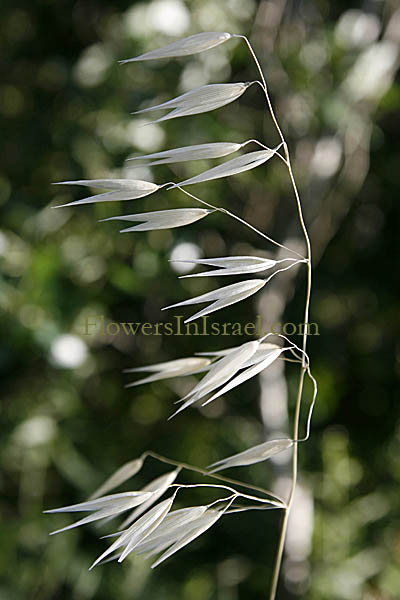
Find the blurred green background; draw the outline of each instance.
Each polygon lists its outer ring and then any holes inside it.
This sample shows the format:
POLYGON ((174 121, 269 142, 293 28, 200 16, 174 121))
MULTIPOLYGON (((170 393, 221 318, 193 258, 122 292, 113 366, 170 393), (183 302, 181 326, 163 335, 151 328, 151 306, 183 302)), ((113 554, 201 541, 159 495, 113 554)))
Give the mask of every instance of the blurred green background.
MULTIPOLYGON (((256 85, 237 102, 212 113, 141 128, 147 120, 128 113, 207 83, 254 80, 258 75, 243 42, 230 42, 203 54, 178 60, 118 66, 117 62, 191 33, 222 30, 249 35, 264 68, 278 117, 289 143, 313 243, 315 263, 311 320, 318 323, 320 335, 310 337, 309 348, 320 391, 310 443, 301 446, 299 488, 284 562, 279 599, 390 600, 400 597, 399 412, 395 390, 398 367, 398 222, 400 90, 396 77, 399 58, 400 12, 394 1, 346 2, 265 0, 155 0, 148 2, 85 0, 2 0, 0 107, 3 152, 0 167, 0 278, 1 458, 1 495, 0 600, 148 600, 258 600, 267 595, 280 518, 275 510, 227 516, 205 535, 152 573, 147 562, 137 558, 87 571, 91 563, 106 547, 95 527, 76 529, 49 539, 48 532, 72 521, 69 517, 41 515, 44 509, 82 501, 117 467, 148 449, 202 466, 290 429, 297 373, 293 365, 279 367, 203 409, 192 408, 167 423, 174 402, 187 387, 184 379, 125 390, 123 369, 235 345, 250 338, 191 336, 178 337, 84 335, 85 318, 103 314, 108 321, 163 321, 189 310, 161 313, 162 307, 235 280, 180 280, 168 258, 260 253, 275 257, 275 248, 220 213, 179 230, 119 235, 117 223, 97 223, 98 219, 117 214, 195 205, 178 192, 162 192, 137 201, 52 210, 51 206, 83 197, 82 189, 51 187, 51 182, 82 178, 133 177, 157 181, 180 180, 215 164, 206 162, 133 169, 127 156, 211 141, 242 141, 256 137, 271 147, 279 141, 256 85)), ((294 201, 283 164, 272 160, 254 171, 191 189, 203 199, 227 207, 282 242, 302 249, 294 201)), ((276 278, 265 292, 212 316, 212 321, 251 321, 260 313, 264 322, 301 322, 304 298, 304 270, 276 278)), ((289 457, 226 474, 279 490, 287 489, 289 457)), ((139 487, 167 469, 151 459, 126 489, 139 487)), ((204 492, 191 495, 190 501, 199 504, 207 498, 204 492)))

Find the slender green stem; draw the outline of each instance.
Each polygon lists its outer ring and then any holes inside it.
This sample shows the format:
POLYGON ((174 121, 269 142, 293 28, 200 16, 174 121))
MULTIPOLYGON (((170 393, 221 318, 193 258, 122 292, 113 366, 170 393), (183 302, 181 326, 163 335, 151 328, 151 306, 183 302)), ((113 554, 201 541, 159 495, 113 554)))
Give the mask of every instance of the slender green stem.
MULTIPOLYGON (((296 201, 300 224, 305 240, 307 252, 306 256, 307 260, 307 283, 304 316, 304 330, 302 342, 302 347, 303 351, 299 379, 295 409, 293 428, 293 440, 297 441, 299 437, 299 425, 301 409, 301 405, 304 383, 304 379, 308 366, 305 352, 306 352, 312 279, 311 250, 311 245, 303 214, 301 202, 294 176, 291 163, 288 147, 283 134, 276 117, 269 95, 266 80, 256 55, 248 39, 244 36, 236 36, 244 39, 254 60, 260 75, 262 83, 262 87, 266 98, 268 109, 284 148, 286 164, 296 201)), ((289 518, 295 494, 298 472, 298 445, 296 442, 293 447, 292 464, 292 477, 291 486, 282 521, 278 545, 269 597, 269 600, 275 600, 281 567, 284 548, 289 518)))

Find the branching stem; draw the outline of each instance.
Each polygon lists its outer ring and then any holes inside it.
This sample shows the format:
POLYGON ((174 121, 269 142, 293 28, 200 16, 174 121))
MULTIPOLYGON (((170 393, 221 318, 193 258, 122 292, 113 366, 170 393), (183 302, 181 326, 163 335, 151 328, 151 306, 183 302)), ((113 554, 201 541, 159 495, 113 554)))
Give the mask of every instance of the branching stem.
POLYGON ((152 451, 146 451, 142 456, 142 458, 149 456, 164 463, 184 469, 199 473, 208 477, 229 483, 236 486, 259 492, 266 495, 270 496, 275 500, 279 502, 282 507, 286 506, 285 501, 276 494, 266 489, 223 476, 208 473, 206 470, 183 462, 172 460, 152 451))
POLYGON ((227 209, 215 206, 203 200, 192 194, 182 187, 177 184, 173 184, 177 188, 188 196, 202 204, 212 209, 220 212, 225 214, 238 221, 255 232, 259 235, 273 244, 294 254, 298 256, 300 259, 305 260, 303 256, 296 251, 291 249, 284 245, 271 238, 243 219, 237 215, 227 210, 227 209))

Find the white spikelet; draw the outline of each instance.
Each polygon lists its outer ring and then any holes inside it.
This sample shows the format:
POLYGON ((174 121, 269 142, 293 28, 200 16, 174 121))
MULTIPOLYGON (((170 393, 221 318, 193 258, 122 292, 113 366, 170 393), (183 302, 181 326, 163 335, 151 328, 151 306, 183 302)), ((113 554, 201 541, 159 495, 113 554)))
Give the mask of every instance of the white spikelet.
POLYGON ((137 221, 142 222, 141 224, 121 230, 121 232, 142 231, 147 231, 173 228, 180 227, 193 223, 216 211, 197 208, 183 208, 181 209, 173 209, 119 216, 111 217, 100 220, 103 221, 120 220, 125 221, 137 221))
POLYGON ((140 114, 153 111, 172 108, 174 110, 154 121, 155 123, 167 120, 173 118, 198 114, 214 110, 232 102, 239 98, 254 82, 241 83, 212 84, 206 85, 190 91, 163 103, 137 111, 131 114, 140 114))
POLYGON ((115 542, 104 552, 96 560, 91 566, 89 570, 93 569, 94 567, 110 554, 122 546, 126 546, 125 547, 117 562, 122 562, 141 540, 143 540, 154 531, 163 520, 171 508, 175 495, 170 498, 162 502, 151 509, 130 527, 121 533, 115 542))
POLYGON ((277 355, 278 359, 281 353, 282 348, 276 344, 264 342, 260 343, 258 348, 254 355, 243 365, 243 369, 259 363, 267 359, 272 358, 273 362, 276 358, 274 353, 279 350, 279 354, 277 355))
POLYGON ((195 264, 215 266, 219 267, 218 269, 199 273, 181 276, 181 278, 197 277, 212 276, 250 274, 260 272, 275 267, 279 261, 251 256, 235 256, 233 257, 224 257, 212 259, 200 259, 172 261, 173 262, 183 262, 195 264))
POLYGON ((147 166, 150 166, 195 160, 202 160, 222 157, 228 155, 237 151, 241 148, 243 144, 224 142, 217 142, 213 143, 209 143, 182 147, 156 153, 128 158, 127 161, 143 160, 152 160, 147 166))
POLYGON ((211 366, 208 373, 202 379, 182 400, 184 402, 180 408, 169 418, 171 418, 198 400, 222 385, 234 376, 239 369, 254 355, 257 350, 259 344, 256 340, 241 345, 228 355, 222 358, 211 366))
POLYGON ((251 378, 255 376, 272 364, 280 355, 284 350, 283 348, 279 348, 274 350, 268 351, 265 358, 254 364, 248 368, 240 374, 235 377, 226 385, 215 394, 203 404, 205 405, 212 401, 251 378))
POLYGON ((103 179, 101 180, 82 180, 59 182, 55 185, 78 185, 95 188, 110 190, 109 192, 95 195, 54 207, 56 208, 100 202, 113 201, 122 201, 136 199, 152 194, 163 186, 158 185, 151 182, 129 179, 103 179))
POLYGON ((219 518, 223 515, 223 511, 208 509, 197 521, 196 527, 192 528, 191 531, 179 539, 158 559, 151 565, 151 568, 155 568, 175 553, 201 535, 216 523, 219 518))
POLYGON ((254 168, 268 161, 276 152, 279 149, 280 145, 276 147, 277 148, 251 152, 230 160, 222 164, 205 171, 196 176, 190 178, 176 184, 168 189, 172 189, 178 186, 182 186, 191 185, 229 176, 235 175, 254 168))
POLYGON ((119 61, 122 64, 139 61, 178 57, 196 54, 207 50, 217 46, 229 40, 232 36, 226 32, 203 32, 198 34, 192 35, 178 40, 160 48, 148 52, 136 57, 119 61))
POLYGON ((145 553, 149 556, 158 553, 166 547, 172 544, 194 527, 196 526, 194 522, 208 509, 207 505, 202 506, 188 507, 170 512, 156 530, 136 547, 136 552, 141 554, 145 553))
POLYGON ((205 369, 211 362, 209 359, 204 359, 197 357, 189 357, 187 358, 179 359, 165 362, 143 367, 128 369, 124 371, 125 373, 144 372, 153 372, 154 374, 127 385, 124 387, 131 387, 159 380, 188 375, 196 373, 205 369))
POLYGON ((252 295, 262 288, 266 282, 259 279, 253 279, 223 287, 208 293, 203 294, 194 298, 165 307, 164 310, 176 307, 207 302, 213 302, 208 307, 202 310, 185 320, 185 324, 198 318, 238 302, 252 295))
POLYGON ((152 491, 134 491, 106 496, 81 503, 60 508, 43 511, 46 513, 83 512, 87 511, 92 513, 92 514, 70 525, 58 530, 51 532, 52 535, 101 519, 113 517, 133 507, 143 503, 150 499, 152 495, 152 491))
POLYGON ((280 439, 266 442, 253 447, 242 452, 231 456, 216 462, 208 467, 210 474, 227 468, 250 465, 266 460, 287 449, 293 445, 293 441, 289 439, 280 439))
MULTIPOLYGON (((195 353, 199 356, 222 357, 227 355, 238 349, 241 346, 236 346, 217 351, 205 352, 201 352, 195 353)), ((274 349, 278 349, 280 347, 275 344, 267 342, 261 342, 251 360, 257 362, 256 357, 258 358, 259 356, 264 354, 264 352, 274 349)))
POLYGON ((92 500, 100 497, 106 494, 113 489, 121 485, 130 478, 134 476, 142 467, 144 461, 143 458, 138 458, 124 464, 116 471, 91 495, 89 499, 92 500))
POLYGON ((175 480, 180 470, 179 467, 153 480, 140 491, 152 494, 147 501, 146 501, 129 515, 121 525, 121 529, 129 525, 158 500, 167 490, 175 480))

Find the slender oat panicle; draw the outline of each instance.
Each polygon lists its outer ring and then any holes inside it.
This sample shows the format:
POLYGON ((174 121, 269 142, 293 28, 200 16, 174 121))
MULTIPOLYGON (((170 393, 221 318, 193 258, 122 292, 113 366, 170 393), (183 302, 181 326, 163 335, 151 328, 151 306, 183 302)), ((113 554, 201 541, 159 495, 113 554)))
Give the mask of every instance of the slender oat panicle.
POLYGON ((125 370, 130 374, 145 373, 143 377, 128 383, 127 387, 198 374, 203 375, 187 394, 178 401, 179 406, 170 419, 198 402, 204 406, 261 373, 276 361, 291 361, 299 366, 299 377, 291 436, 269 440, 217 461, 205 469, 169 459, 150 451, 122 466, 102 484, 87 502, 49 511, 51 513, 87 511, 91 514, 52 533, 56 533, 95 521, 107 521, 129 510, 117 533, 110 534, 114 541, 94 562, 91 568, 112 560, 122 561, 133 552, 149 556, 160 555, 151 566, 156 567, 209 529, 221 518, 242 511, 279 509, 282 513, 282 522, 268 599, 275 600, 289 516, 293 504, 297 478, 298 446, 309 438, 312 412, 316 401, 317 385, 310 369, 310 360, 306 352, 311 291, 311 247, 292 167, 288 146, 274 112, 265 77, 253 48, 245 36, 223 32, 203 32, 175 41, 163 47, 120 62, 127 63, 186 56, 209 50, 234 38, 244 41, 255 64, 260 80, 243 83, 217 83, 202 86, 161 103, 137 110, 135 115, 163 110, 170 111, 153 122, 157 122, 213 111, 239 99, 255 82, 264 94, 268 111, 281 142, 273 148, 254 138, 243 142, 212 142, 185 146, 128 158, 148 166, 221 158, 240 151, 249 144, 256 144, 257 150, 246 152, 181 181, 157 184, 134 179, 107 179, 64 181, 60 185, 78 185, 107 191, 63 205, 70 206, 91 203, 138 199, 161 190, 177 189, 201 206, 113 216, 102 221, 118 220, 138 223, 120 232, 137 232, 182 227, 200 220, 216 211, 236 220, 259 235, 261 239, 290 253, 292 257, 276 259, 241 255, 181 261, 210 269, 183 276, 191 278, 227 276, 239 276, 237 282, 173 304, 165 308, 184 307, 203 303, 208 305, 187 318, 186 323, 247 299, 263 288, 274 277, 285 271, 304 265, 306 269, 306 294, 304 310, 304 331, 300 347, 285 336, 268 334, 256 340, 218 351, 201 351, 195 356, 125 370), (237 175, 276 159, 280 160, 288 170, 306 250, 305 256, 274 239, 225 208, 212 205, 187 191, 187 187, 237 175), (215 473, 229 468, 249 466, 266 460, 290 449, 292 453, 292 479, 288 497, 284 499, 266 489, 228 478, 215 473), (147 457, 175 467, 136 491, 107 495, 111 491, 137 474, 147 457), (219 495, 218 499, 206 504, 175 509, 174 504, 187 488, 202 488, 219 495), (313 384, 313 393, 305 421, 305 436, 299 437, 304 381, 307 376, 313 384), (177 481, 184 470, 201 474, 206 482, 188 485, 177 481), (258 278, 248 277, 256 273, 258 278))

